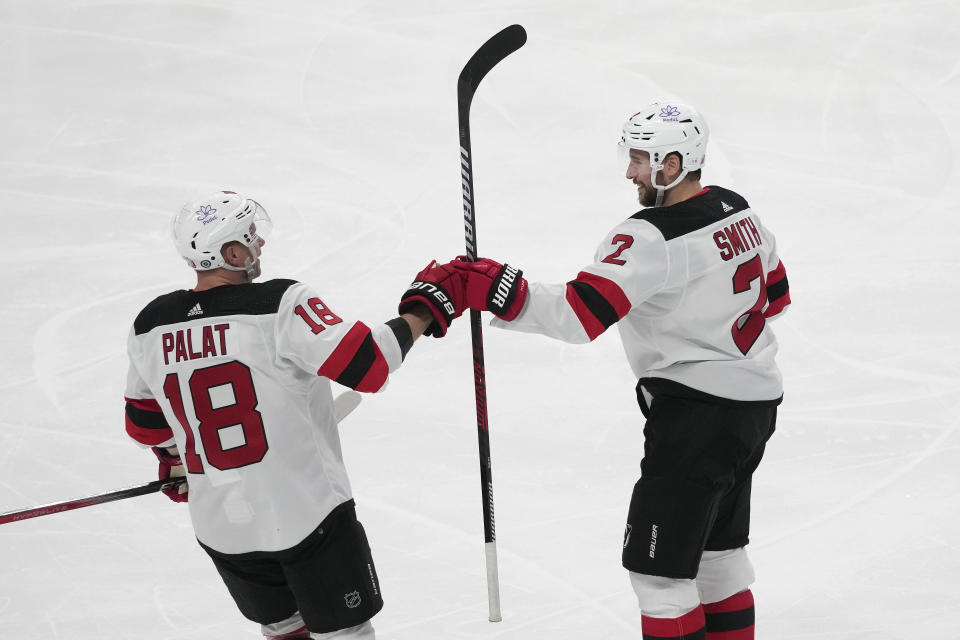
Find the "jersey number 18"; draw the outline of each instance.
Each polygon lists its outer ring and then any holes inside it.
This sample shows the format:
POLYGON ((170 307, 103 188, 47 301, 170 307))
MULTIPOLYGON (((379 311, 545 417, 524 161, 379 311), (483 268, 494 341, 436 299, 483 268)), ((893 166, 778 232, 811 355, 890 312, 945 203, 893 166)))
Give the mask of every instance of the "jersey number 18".
MULTIPOLYGON (((190 376, 188 384, 196 417, 199 422, 197 430, 208 463, 220 470, 232 469, 256 463, 262 460, 268 449, 262 416, 257 409, 258 401, 250 370, 247 366, 237 361, 233 361, 195 370, 190 376), (234 402, 220 406, 215 406, 210 390, 227 385, 232 388, 234 402), (236 446, 224 447, 221 431, 229 427, 239 427, 244 441, 236 446)), ((203 473, 203 463, 196 450, 194 433, 187 418, 181 393, 180 381, 176 373, 170 373, 165 379, 163 387, 164 393, 185 433, 186 445, 183 457, 188 473, 203 473)))

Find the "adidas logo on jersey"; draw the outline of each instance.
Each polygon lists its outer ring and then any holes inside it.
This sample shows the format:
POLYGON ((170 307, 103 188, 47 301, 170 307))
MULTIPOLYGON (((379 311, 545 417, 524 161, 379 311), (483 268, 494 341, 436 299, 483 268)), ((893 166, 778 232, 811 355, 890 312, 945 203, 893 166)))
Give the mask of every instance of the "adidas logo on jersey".
POLYGON ((198 302, 187 314, 187 317, 201 316, 204 312, 198 302))
POLYGON ((721 200, 721 204, 723 209, 725 213, 727 213, 733 210, 734 208, 726 203, 722 201, 721 200))

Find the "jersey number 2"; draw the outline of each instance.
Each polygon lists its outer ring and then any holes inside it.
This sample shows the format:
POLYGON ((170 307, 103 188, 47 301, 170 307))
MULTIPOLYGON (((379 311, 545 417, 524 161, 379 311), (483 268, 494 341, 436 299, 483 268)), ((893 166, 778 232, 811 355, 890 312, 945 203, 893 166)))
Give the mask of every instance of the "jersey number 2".
POLYGON ((627 262, 619 257, 623 251, 631 247, 634 241, 633 236, 622 234, 616 234, 611 243, 613 245, 620 245, 615 252, 605 257, 601 262, 611 264, 622 266, 627 262))
MULTIPOLYGON (((262 416, 257 409, 258 400, 249 368, 237 360, 194 371, 187 382, 198 422, 197 430, 208 463, 220 470, 232 469, 256 463, 262 460, 268 448, 262 416), (221 388, 216 401, 211 390, 221 388), (223 402, 224 397, 232 393, 232 402, 223 402), (224 442, 225 436, 230 442, 224 442)), ((170 373, 165 379, 163 389, 186 436, 186 449, 183 453, 185 466, 190 473, 203 473, 203 463, 196 451, 194 433, 187 418, 181 393, 180 381, 176 373, 170 373)))
POLYGON ((747 354, 759 337, 765 325, 765 318, 762 311, 767 302, 768 297, 761 258, 757 256, 739 265, 733 277, 733 289, 735 294, 747 292, 751 290, 752 281, 759 279, 759 290, 758 297, 754 305, 738 318, 733 325, 731 331, 734 342, 743 355, 747 354))

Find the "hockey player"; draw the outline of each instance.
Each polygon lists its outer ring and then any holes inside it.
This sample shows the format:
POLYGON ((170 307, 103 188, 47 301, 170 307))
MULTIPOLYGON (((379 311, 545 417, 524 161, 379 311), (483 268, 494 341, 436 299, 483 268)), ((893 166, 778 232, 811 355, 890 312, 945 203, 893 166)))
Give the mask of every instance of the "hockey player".
POLYGON ((264 636, 275 639, 330 637, 373 640, 371 619, 384 603, 364 529, 357 519, 334 416, 331 380, 364 393, 380 391, 420 334, 443 336, 452 320, 462 312, 463 282, 458 274, 445 284, 453 270, 428 268, 405 295, 402 316, 371 326, 341 316, 307 285, 282 278, 255 284, 270 218, 258 202, 225 190, 186 204, 171 222, 175 247, 198 276, 195 288, 166 294, 150 302, 138 315, 127 339, 130 364, 126 392, 126 432, 138 442, 152 448, 160 462, 160 479, 186 474, 188 485, 166 492, 174 501, 187 501, 198 542, 211 558, 243 616, 261 624, 264 636))
POLYGON ((769 322, 790 304, 787 279, 773 237, 742 196, 719 186, 701 187, 700 179, 708 137, 707 125, 697 111, 685 104, 659 102, 642 109, 624 124, 621 143, 628 180, 636 185, 642 210, 615 226, 600 243, 592 263, 565 284, 527 283, 520 270, 485 259, 472 263, 453 261, 448 265, 467 274, 467 306, 494 312, 494 326, 545 335, 571 343, 588 343, 616 323, 630 365, 637 378, 637 399, 646 418, 644 456, 629 508, 622 555, 642 612, 643 638, 746 640, 754 638, 753 571, 744 548, 748 542, 751 477, 775 428, 776 411, 782 397, 782 379, 774 359, 778 347, 769 322))

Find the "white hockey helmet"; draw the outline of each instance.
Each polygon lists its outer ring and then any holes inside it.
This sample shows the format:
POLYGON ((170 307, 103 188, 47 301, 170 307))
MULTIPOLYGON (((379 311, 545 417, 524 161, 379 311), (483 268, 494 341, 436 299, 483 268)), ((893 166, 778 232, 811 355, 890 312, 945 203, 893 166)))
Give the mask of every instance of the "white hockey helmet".
POLYGON ((662 201, 663 193, 683 180, 690 171, 698 170, 703 166, 709 130, 702 116, 692 107, 683 103, 662 101, 650 104, 629 118, 623 125, 620 147, 627 153, 632 149, 645 151, 650 155, 651 175, 651 185, 658 190, 658 202, 662 201), (682 158, 682 172, 670 185, 657 185, 656 174, 663 169, 665 158, 674 151, 682 158))
POLYGON ((265 238, 272 227, 272 222, 266 210, 257 202, 230 191, 219 191, 186 203, 172 221, 172 233, 175 246, 188 265, 196 271, 205 271, 221 268, 237 271, 246 271, 251 279, 260 274, 255 265, 260 253, 261 239, 265 238), (227 263, 221 253, 222 247, 231 242, 240 242, 251 250, 252 257, 244 267, 236 267, 227 263))

